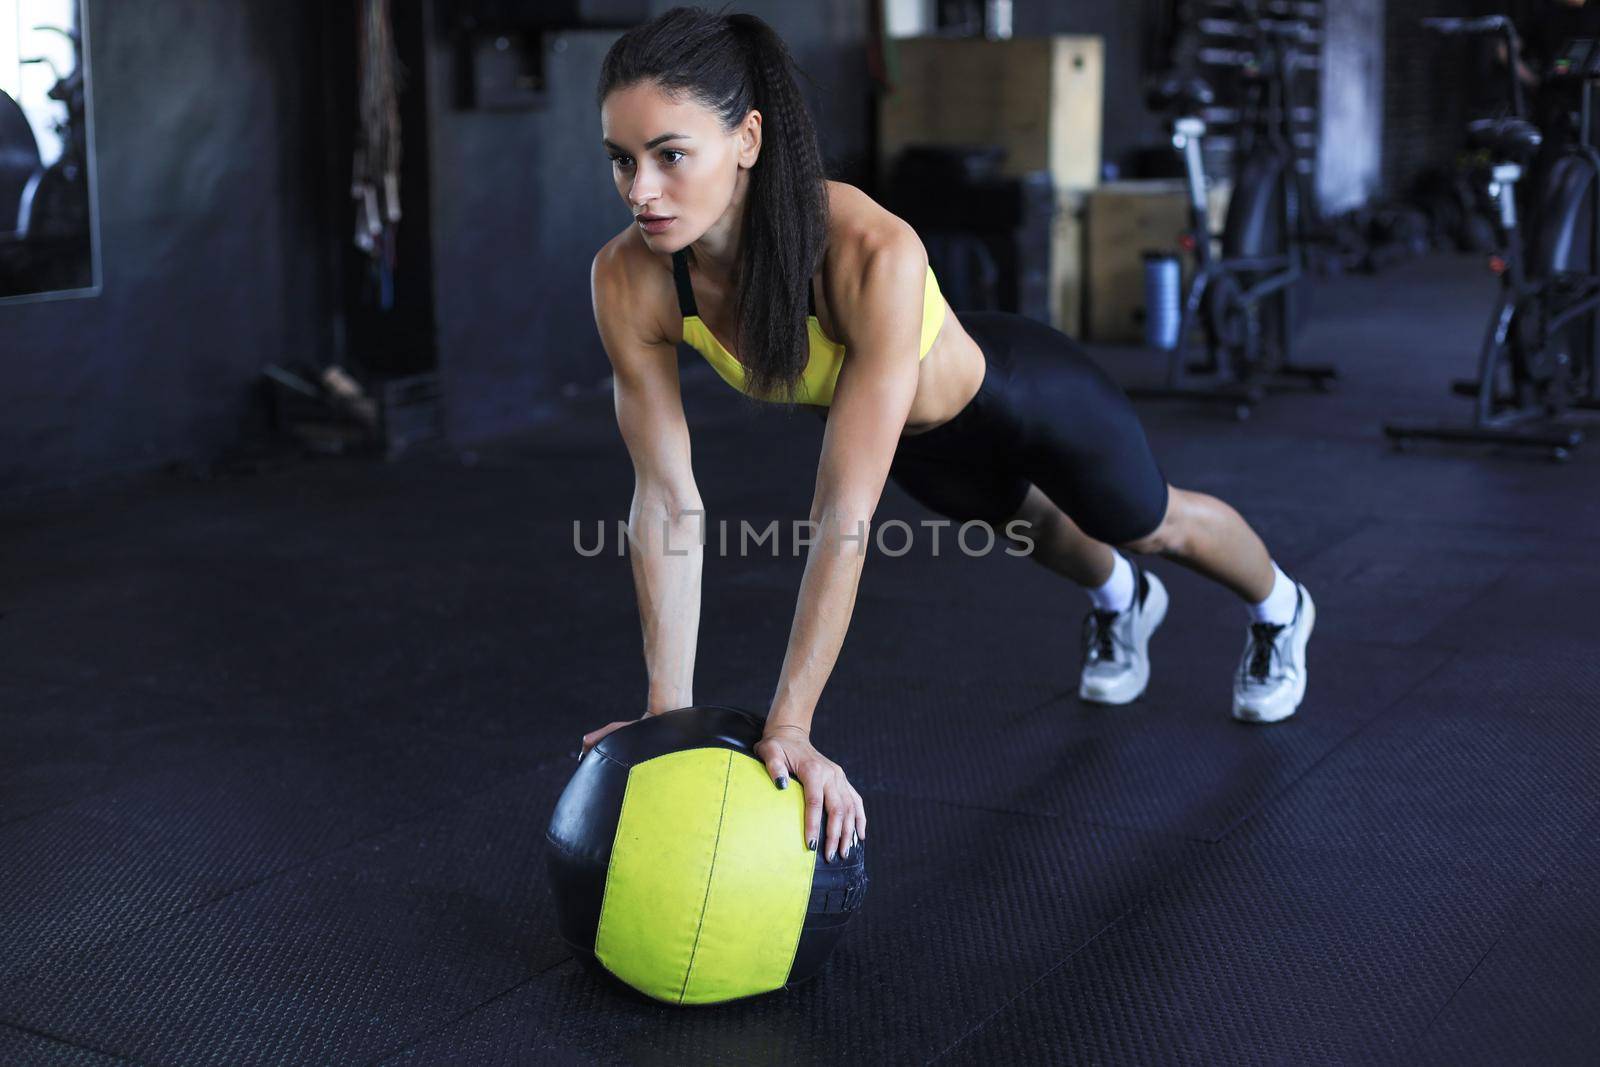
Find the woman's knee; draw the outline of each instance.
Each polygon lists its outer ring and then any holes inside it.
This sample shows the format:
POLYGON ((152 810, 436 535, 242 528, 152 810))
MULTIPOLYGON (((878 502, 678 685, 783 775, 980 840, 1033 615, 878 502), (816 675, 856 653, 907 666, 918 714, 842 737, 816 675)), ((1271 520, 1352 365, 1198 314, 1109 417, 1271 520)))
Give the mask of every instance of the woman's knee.
POLYGON ((1168 485, 1165 509, 1158 523, 1147 533, 1136 538, 1119 542, 1117 547, 1128 552, 1145 555, 1181 556, 1186 553, 1189 534, 1182 492, 1168 485))

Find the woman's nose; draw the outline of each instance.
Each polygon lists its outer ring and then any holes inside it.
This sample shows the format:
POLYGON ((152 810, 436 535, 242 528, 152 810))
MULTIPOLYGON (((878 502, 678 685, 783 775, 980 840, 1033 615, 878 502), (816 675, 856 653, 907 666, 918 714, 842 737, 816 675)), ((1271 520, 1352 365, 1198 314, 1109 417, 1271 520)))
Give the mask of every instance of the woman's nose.
POLYGON ((646 181, 642 175, 635 178, 634 182, 629 191, 629 198, 636 214, 652 201, 659 197, 659 184, 651 180, 646 181))

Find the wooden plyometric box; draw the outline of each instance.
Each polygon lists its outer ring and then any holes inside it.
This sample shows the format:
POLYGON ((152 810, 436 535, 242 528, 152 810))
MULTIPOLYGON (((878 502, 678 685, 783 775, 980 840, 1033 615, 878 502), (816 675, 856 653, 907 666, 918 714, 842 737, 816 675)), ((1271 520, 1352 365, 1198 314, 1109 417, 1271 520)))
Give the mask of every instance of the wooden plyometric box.
POLYGON ((1084 298, 1083 191, 1098 184, 1100 174, 1104 67, 1103 41, 1098 37, 1061 35, 992 41, 982 39, 908 38, 894 41, 898 74, 894 90, 883 97, 880 110, 878 165, 885 179, 898 154, 907 146, 923 144, 954 146, 998 145, 1006 151, 1000 173, 1015 177, 1046 169, 1056 190, 1056 210, 1051 234, 1050 299, 1053 326, 1075 336, 1081 335, 1084 298))
POLYGON ((1058 189, 1084 189, 1098 184, 1100 171, 1105 48, 1101 37, 1056 35, 992 41, 983 39, 907 38, 894 41, 898 69, 895 87, 881 99, 879 137, 879 176, 886 176, 900 150, 911 144, 964 145, 996 144, 1007 151, 1001 173, 1017 177, 1036 170, 1049 170, 1058 189))
MULTIPOLYGON (((1101 343, 1142 342, 1144 335, 1144 253, 1148 251, 1178 251, 1180 238, 1189 228, 1188 195, 1183 180, 1162 179, 1108 183, 1088 193, 1085 213, 1086 321, 1088 339, 1101 343)), ((1211 183, 1208 188, 1208 217, 1214 233, 1220 227, 1230 187, 1225 183, 1211 183)))
POLYGON ((1085 286, 1084 265, 1084 224, 1085 192, 1077 190, 1058 190, 1055 214, 1052 221, 1049 288, 1050 294, 1051 325, 1074 338, 1083 338, 1083 311, 1085 286))

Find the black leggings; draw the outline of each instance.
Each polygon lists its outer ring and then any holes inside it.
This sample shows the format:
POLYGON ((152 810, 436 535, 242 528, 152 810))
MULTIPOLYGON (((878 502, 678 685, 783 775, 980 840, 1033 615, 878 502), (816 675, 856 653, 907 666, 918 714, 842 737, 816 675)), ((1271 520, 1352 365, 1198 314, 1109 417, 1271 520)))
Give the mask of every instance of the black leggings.
POLYGON ((1122 545, 1148 535, 1160 525, 1167 507, 1167 482, 1125 393, 1066 335, 1029 317, 1003 312, 965 312, 959 319, 986 357, 986 373, 978 393, 954 418, 924 433, 901 437, 891 469, 891 478, 925 507, 959 522, 983 520, 999 531, 1018 511, 1031 482, 1092 539, 1122 545))

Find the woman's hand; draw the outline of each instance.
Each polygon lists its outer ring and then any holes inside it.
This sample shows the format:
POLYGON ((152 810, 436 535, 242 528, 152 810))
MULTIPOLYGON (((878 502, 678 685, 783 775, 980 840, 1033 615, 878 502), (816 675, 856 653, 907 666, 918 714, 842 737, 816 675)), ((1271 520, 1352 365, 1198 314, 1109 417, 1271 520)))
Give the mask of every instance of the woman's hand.
POLYGON ((797 726, 783 725, 769 728, 754 750, 779 788, 786 788, 789 778, 797 779, 804 788, 806 804, 805 836, 808 847, 816 851, 821 844, 824 857, 830 862, 851 850, 856 842, 866 839, 866 821, 862 799, 851 785, 840 767, 820 754, 811 744, 807 731, 797 726))
POLYGON ((631 720, 613 721, 605 726, 584 735, 582 739, 582 750, 579 756, 580 761, 597 744, 604 738, 614 731, 648 716, 649 711, 637 719, 631 720))

